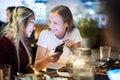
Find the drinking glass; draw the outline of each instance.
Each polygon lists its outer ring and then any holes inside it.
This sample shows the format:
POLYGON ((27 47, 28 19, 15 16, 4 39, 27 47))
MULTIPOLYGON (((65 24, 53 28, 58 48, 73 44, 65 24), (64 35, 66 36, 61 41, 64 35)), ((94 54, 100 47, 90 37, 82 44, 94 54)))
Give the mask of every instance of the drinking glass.
POLYGON ((11 68, 11 66, 7 64, 1 64, 0 67, 0 80, 10 80, 11 68))
POLYGON ((111 47, 109 46, 100 46, 100 60, 103 61, 108 61, 110 58, 111 51, 111 47))
POLYGON ((3 80, 3 72, 1 68, 0 71, 0 80, 3 80))

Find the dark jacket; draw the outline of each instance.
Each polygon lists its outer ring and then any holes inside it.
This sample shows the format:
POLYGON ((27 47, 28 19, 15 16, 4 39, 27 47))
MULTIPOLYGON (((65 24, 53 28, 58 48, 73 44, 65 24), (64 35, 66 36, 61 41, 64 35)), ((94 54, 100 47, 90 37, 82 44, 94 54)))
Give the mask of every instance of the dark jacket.
MULTIPOLYGON (((14 80, 14 75, 15 77, 18 71, 18 61, 16 53, 15 47, 8 38, 4 37, 3 36, 0 40, 0 64, 7 64, 11 65, 11 80, 14 80)), ((28 73, 33 73, 32 69, 28 66, 27 68, 28 62, 28 57, 25 49, 22 43, 20 41, 20 51, 19 49, 20 53, 20 71, 19 72, 23 74, 28 73)))

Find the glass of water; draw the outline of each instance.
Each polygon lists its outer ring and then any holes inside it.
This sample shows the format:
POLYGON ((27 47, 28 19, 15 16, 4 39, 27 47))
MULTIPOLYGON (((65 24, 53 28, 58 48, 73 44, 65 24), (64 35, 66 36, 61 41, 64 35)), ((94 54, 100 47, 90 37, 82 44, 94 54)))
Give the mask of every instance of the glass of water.
POLYGON ((111 46, 100 46, 100 60, 103 61, 108 61, 110 58, 111 50, 111 46))
POLYGON ((7 64, 1 64, 0 67, 0 80, 10 80, 11 68, 11 66, 7 64))

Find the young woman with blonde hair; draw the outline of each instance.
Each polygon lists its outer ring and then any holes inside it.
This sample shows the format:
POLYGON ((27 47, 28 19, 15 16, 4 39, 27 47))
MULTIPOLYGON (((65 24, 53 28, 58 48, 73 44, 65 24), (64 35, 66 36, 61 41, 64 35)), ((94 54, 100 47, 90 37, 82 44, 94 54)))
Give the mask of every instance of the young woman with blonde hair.
POLYGON ((35 19, 34 12, 30 9, 26 7, 20 6, 19 6, 14 9, 10 19, 10 21, 3 31, 3 35, 1 39, 0 40, 0 64, 9 64, 11 67, 11 80, 14 80, 14 76, 18 75, 17 74, 17 72, 24 74, 27 73, 31 73, 33 72, 31 68, 30 69, 31 60, 32 62, 31 57, 31 55, 29 49, 28 51, 28 47, 26 43, 26 39, 30 37, 32 33, 32 32, 34 29, 35 19))

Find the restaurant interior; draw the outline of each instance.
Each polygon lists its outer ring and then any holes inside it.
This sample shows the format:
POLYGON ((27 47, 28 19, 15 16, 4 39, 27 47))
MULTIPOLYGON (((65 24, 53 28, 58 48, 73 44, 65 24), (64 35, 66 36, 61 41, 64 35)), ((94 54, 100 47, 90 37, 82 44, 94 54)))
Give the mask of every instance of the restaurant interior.
POLYGON ((76 27, 80 27, 79 23, 78 25, 78 20, 82 18, 91 18, 98 22, 97 26, 99 30, 98 38, 97 39, 96 43, 94 43, 94 46, 89 46, 92 48, 98 48, 101 44, 103 45, 108 43, 106 42, 110 43, 107 41, 105 41, 108 36, 106 28, 106 22, 107 24, 106 16, 104 10, 104 6, 105 0, 27 0, 29 1, 23 0, 16 0, 18 1, 14 0, 17 2, 15 3, 17 4, 11 3, 15 1, 13 0, 9 1, 9 2, 6 0, 4 0, 4 2, 1 0, 0 2, 4 4, 2 4, 0 5, 1 9, 0 10, 0 21, 6 22, 6 13, 5 11, 8 6, 16 6, 21 5, 26 6, 34 10, 36 18, 35 31, 34 30, 33 34, 29 40, 29 44, 32 49, 32 53, 35 57, 36 49, 37 47, 36 42, 38 39, 39 35, 41 31, 48 28, 47 24, 47 20, 49 13, 49 12, 54 6, 62 4, 63 5, 65 5, 69 7, 73 15, 74 21, 74 23, 76 27), (5 5, 4 7, 2 6, 5 5))
MULTIPOLYGON (((55 6, 60 4, 65 5, 69 7, 73 15, 74 21, 75 26, 80 29, 81 29, 81 27, 79 23, 79 19, 86 18, 91 18, 95 21, 97 22, 97 32, 98 32, 94 42, 87 43, 91 45, 88 45, 84 44, 84 42, 80 45, 84 48, 90 48, 91 52, 95 58, 99 60, 100 58, 100 46, 105 46, 105 45, 109 46, 113 49, 110 50, 114 50, 117 48, 113 47, 116 45, 111 46, 112 45, 112 37, 111 37, 107 28, 107 15, 105 13, 105 0, 10 0, 10 2, 7 1, 9 0, 0 0, 0 4, 1 2, 4 3, 0 5, 1 9, 0 10, 0 20, 4 22, 6 22, 5 18, 5 11, 8 6, 14 6, 23 5, 28 7, 34 10, 36 18, 35 29, 32 35, 28 40, 30 48, 31 48, 31 52, 33 57, 33 65, 35 59, 37 47, 36 43, 42 30, 44 30, 48 28, 47 21, 49 13, 50 10, 55 6), (19 4, 13 4, 12 1, 14 1, 18 3, 19 4), (5 5, 4 9, 3 6, 3 5, 5 5)), ((116 59, 120 59, 119 50, 114 51, 116 52, 111 52, 110 57, 116 60, 116 59)), ((101 79, 101 76, 97 76, 98 79, 94 79, 97 80, 109 80, 109 79, 105 77, 101 79)), ((101 67, 103 69, 105 69, 105 65, 101 67)), ((65 79, 66 80, 73 80, 71 79, 65 79)), ((98 71, 100 68, 97 68, 98 71)), ((64 80, 64 79, 60 79, 60 80, 64 80)), ((80 79, 75 79, 78 80, 80 79)), ((119 61, 118 63, 120 63, 119 61)), ((101 62, 100 64, 102 64, 101 62)), ((58 80, 57 78, 56 80, 58 80)), ((120 67, 120 64, 119 65, 120 67)))

